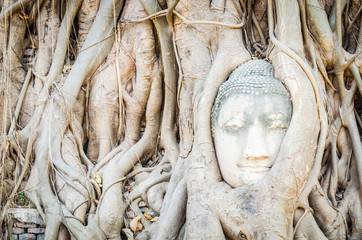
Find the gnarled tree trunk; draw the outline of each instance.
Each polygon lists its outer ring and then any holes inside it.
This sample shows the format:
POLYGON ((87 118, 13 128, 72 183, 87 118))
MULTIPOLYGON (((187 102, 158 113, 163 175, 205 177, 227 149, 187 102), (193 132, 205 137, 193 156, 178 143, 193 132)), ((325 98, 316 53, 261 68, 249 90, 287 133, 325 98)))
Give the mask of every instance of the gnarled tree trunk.
POLYGON ((0 0, 0 118, 1 122, 0 201, 0 231, 7 229, 8 209, 14 207, 35 207, 46 223, 45 239, 362 239, 362 146, 361 141, 362 115, 362 54, 361 1, 274 0, 128 0, 124 1, 108 0, 0 0), (220 172, 211 131, 210 114, 220 86, 235 69, 251 59, 262 59, 272 62, 276 76, 288 89, 292 106, 292 118, 273 166, 264 178, 251 184, 233 188, 223 178, 220 172), (27 201, 18 199, 23 192, 27 201))

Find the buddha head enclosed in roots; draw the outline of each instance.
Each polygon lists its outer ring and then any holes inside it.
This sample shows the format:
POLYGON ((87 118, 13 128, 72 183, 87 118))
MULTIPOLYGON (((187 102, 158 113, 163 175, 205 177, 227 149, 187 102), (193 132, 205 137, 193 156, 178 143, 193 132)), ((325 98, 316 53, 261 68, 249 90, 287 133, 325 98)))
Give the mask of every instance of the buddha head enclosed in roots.
POLYGON ((274 73, 273 66, 269 62, 262 60, 250 60, 239 67, 231 73, 227 81, 220 86, 217 97, 214 104, 211 117, 215 148, 219 166, 224 181, 233 187, 240 187, 257 181, 263 178, 269 171, 273 165, 277 156, 283 139, 291 119, 292 109, 289 93, 280 80, 274 78, 274 73))

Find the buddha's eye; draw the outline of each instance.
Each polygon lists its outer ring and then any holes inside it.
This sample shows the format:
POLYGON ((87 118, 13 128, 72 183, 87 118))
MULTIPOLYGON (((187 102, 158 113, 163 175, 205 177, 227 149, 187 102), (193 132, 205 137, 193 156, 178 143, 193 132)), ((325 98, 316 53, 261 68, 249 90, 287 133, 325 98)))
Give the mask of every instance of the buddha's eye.
POLYGON ((238 131, 244 128, 245 126, 245 124, 243 120, 241 119, 236 119, 234 118, 229 120, 223 125, 227 128, 225 129, 227 129, 235 131, 238 131))
POLYGON ((281 119, 269 119, 266 124, 266 126, 269 130, 282 129, 287 129, 288 127, 288 121, 287 121, 283 118, 281 119))

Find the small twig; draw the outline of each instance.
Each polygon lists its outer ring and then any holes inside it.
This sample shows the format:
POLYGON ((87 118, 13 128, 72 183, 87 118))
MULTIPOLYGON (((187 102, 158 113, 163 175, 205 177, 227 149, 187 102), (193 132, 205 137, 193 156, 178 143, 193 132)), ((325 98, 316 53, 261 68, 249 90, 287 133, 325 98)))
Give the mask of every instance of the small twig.
POLYGON ((90 87, 90 81, 87 81, 85 92, 86 92, 85 99, 85 129, 86 129, 85 134, 88 139, 89 139, 89 123, 90 125, 89 120, 89 103, 90 87))
POLYGON ((126 19, 120 20, 123 22, 134 23, 138 23, 148 20, 153 20, 155 18, 162 16, 166 16, 166 15, 168 11, 168 9, 164 9, 166 10, 158 11, 158 12, 148 16, 144 18, 132 20, 130 19, 126 19))
POLYGON ((70 127, 72 131, 74 137, 76 141, 82 162, 86 165, 88 170, 92 168, 94 165, 86 155, 84 151, 83 146, 79 132, 76 129, 74 125, 74 121, 76 121, 76 119, 72 119, 74 120, 70 122, 70 127))
POLYGON ((121 182, 125 180, 125 177, 121 177, 123 178, 118 179, 110 184, 102 193, 102 195, 100 197, 97 207, 97 214, 99 211, 99 206, 100 206, 102 201, 103 201, 104 196, 105 196, 107 191, 113 186, 116 184, 121 182))
POLYGON ((32 69, 30 68, 27 73, 21 92, 20 92, 18 100, 14 114, 8 133, 11 134, 14 130, 16 123, 18 119, 19 115, 23 102, 31 77, 32 69))
POLYGON ((43 76, 38 73, 37 72, 33 70, 32 73, 33 71, 34 76, 40 79, 43 83, 44 84, 46 82, 47 78, 46 76, 43 76))
POLYGON ((172 12, 177 16, 183 21, 187 24, 191 25, 194 24, 201 24, 214 25, 226 27, 233 28, 242 28, 245 24, 245 23, 242 19, 241 23, 237 24, 229 24, 220 22, 212 21, 202 21, 194 20, 196 21, 190 20, 189 20, 184 17, 179 13, 175 11, 172 12))
POLYGON ((322 191, 320 184, 319 183, 319 181, 315 186, 317 190, 322 197, 325 197, 325 194, 323 193, 323 189, 322 191))
POLYGON ((348 13, 350 6, 350 1, 346 1, 345 6, 345 15, 344 13, 345 17, 344 25, 347 26, 348 22, 348 17, 349 19, 348 13))
POLYGON ((357 120, 357 122, 361 129, 362 129, 362 121, 359 115, 358 116, 358 111, 357 113, 356 109, 354 109, 355 116, 357 120))
POLYGON ((172 33, 174 32, 173 21, 173 12, 180 0, 174 0, 174 1, 168 9, 166 14, 166 18, 171 30, 171 34, 172 33))
POLYGON ((89 196, 87 191, 81 191, 83 190, 82 188, 78 188, 73 182, 74 182, 72 179, 70 180, 59 170, 54 166, 52 164, 52 168, 64 181, 65 182, 62 188, 60 189, 54 189, 54 191, 58 194, 67 184, 71 187, 76 191, 82 195, 86 200, 88 197, 89 196))
POLYGON ((352 148, 349 153, 349 155, 347 165, 345 176, 345 178, 343 180, 342 184, 341 184, 343 189, 346 189, 349 176, 350 168, 350 166, 352 158, 352 148))
POLYGON ((90 182, 93 186, 96 191, 97 195, 97 198, 100 198, 101 196, 101 191, 100 187, 97 182, 93 179, 89 179, 90 182))
POLYGON ((355 80, 358 87, 358 89, 361 95, 362 95, 362 80, 358 67, 354 64, 356 63, 353 63, 350 65, 350 69, 355 80))
POLYGON ((42 4, 44 0, 39 0, 35 2, 33 6, 29 15, 29 25, 32 25, 34 22, 40 8, 40 7, 42 4))
POLYGON ((178 67, 178 74, 179 74, 177 90, 177 94, 176 98, 177 102, 177 107, 180 108, 180 102, 179 100, 181 91, 183 75, 181 64, 181 63, 177 49, 176 40, 174 35, 173 39, 173 43, 175 55, 176 60, 178 67))
POLYGON ((91 196, 90 184, 89 183, 88 178, 87 178, 81 174, 81 173, 64 162, 62 155, 61 157, 60 149, 61 145, 60 140, 57 139, 57 140, 53 142, 49 140, 49 146, 51 142, 52 142, 52 147, 54 148, 49 147, 49 152, 51 152, 50 157, 50 161, 54 166, 57 170, 69 178, 72 182, 76 181, 82 186, 89 192, 89 196, 91 196))
POLYGON ((252 13, 252 19, 259 35, 261 41, 264 47, 265 45, 266 47, 266 41, 263 33, 259 23, 253 11, 252 13))
POLYGON ((299 218, 297 223, 295 227, 294 226, 293 236, 293 238, 295 234, 300 223, 307 213, 310 212, 312 214, 314 213, 313 209, 307 205, 304 204, 300 202, 298 202, 296 207, 295 209, 301 208, 304 209, 304 214, 299 218))
POLYGON ((97 171, 103 167, 111 160, 112 160, 115 155, 123 151, 124 149, 124 144, 127 144, 123 142, 123 143, 118 146, 115 148, 110 152, 94 166, 93 169, 92 169, 88 171, 88 175, 90 175, 92 172, 93 174, 97 171))
POLYGON ((331 144, 331 156, 332 154, 331 163, 331 171, 330 180, 328 191, 328 196, 334 206, 338 205, 337 204, 336 198, 335 196, 337 188, 338 180, 338 163, 339 159, 337 155, 337 147, 336 138, 334 138, 334 140, 331 144))
POLYGON ((327 84, 328 85, 332 88, 333 91, 336 91, 335 87, 333 85, 329 79, 328 76, 326 69, 324 67, 323 62, 320 56, 318 56, 320 55, 316 56, 316 61, 317 67, 323 78, 327 84))
POLYGON ((89 49, 90 48, 94 47, 94 46, 99 44, 103 42, 104 41, 105 41, 114 36, 114 33, 111 34, 111 35, 93 44, 81 50, 78 55, 83 52, 89 49))
POLYGON ((245 15, 241 8, 241 5, 237 5, 239 4, 236 2, 239 2, 234 0, 232 1, 231 1, 234 7, 238 13, 239 17, 241 18, 241 17, 245 19, 245 15))
MULTIPOLYGON (((74 214, 76 210, 84 204, 89 202, 91 200, 88 199, 86 199, 81 202, 75 207, 74 207, 73 212, 74 214)), ((75 217, 77 219, 84 225, 84 221, 81 220, 75 217)))
MULTIPOLYGON (((230 24, 219 22, 214 21, 194 20, 189 20, 176 11, 174 9, 173 14, 174 14, 178 17, 184 22, 189 25, 200 24, 213 25, 226 27, 233 28, 241 28, 245 25, 244 21, 240 21, 242 22, 238 24, 230 24)), ((138 23, 144 21, 155 18, 155 17, 164 16, 167 14, 167 11, 163 10, 149 16, 145 18, 137 20, 123 20, 126 22, 134 23, 138 23)))
POLYGON ((116 35, 115 33, 116 38, 115 43, 116 41, 116 69, 117 77, 118 95, 119 113, 118 117, 119 123, 116 137, 117 141, 121 138, 121 136, 123 124, 124 109, 123 102, 122 89, 121 72, 119 66, 119 49, 120 45, 122 48, 121 39, 121 32, 120 25, 118 25, 118 30, 116 35))
POLYGON ((342 64, 341 68, 343 71, 350 67, 350 66, 354 61, 362 52, 362 50, 359 51, 352 56, 351 59, 349 59, 346 63, 342 64))
POLYGON ((349 25, 346 31, 346 33, 347 37, 349 33, 353 27, 353 26, 358 18, 360 13, 361 13, 362 7, 362 5, 361 5, 353 19, 349 25))
POLYGON ((309 211, 304 211, 303 215, 300 217, 297 223, 294 228, 293 234, 293 238, 294 237, 299 225, 300 224, 302 220, 306 215, 309 211))

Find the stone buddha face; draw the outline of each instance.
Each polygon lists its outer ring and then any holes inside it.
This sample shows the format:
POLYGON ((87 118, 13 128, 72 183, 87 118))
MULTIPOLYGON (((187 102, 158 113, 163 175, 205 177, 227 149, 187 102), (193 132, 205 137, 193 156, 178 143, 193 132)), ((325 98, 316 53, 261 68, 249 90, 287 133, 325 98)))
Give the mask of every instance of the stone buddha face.
POLYGON ((221 173, 224 181, 233 187, 239 187, 252 183, 261 179, 269 172, 275 161, 285 134, 290 122, 292 110, 289 94, 281 82, 273 77, 273 68, 271 64, 265 61, 259 60, 251 60, 239 67, 229 76, 229 80, 224 83, 220 88, 212 112, 212 124, 216 153, 221 173))

